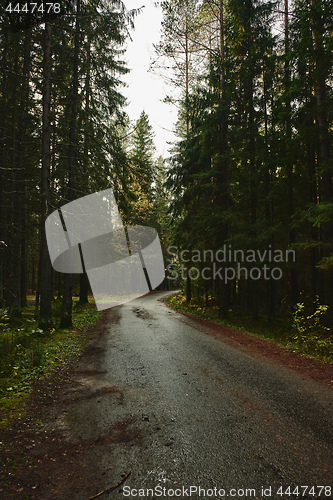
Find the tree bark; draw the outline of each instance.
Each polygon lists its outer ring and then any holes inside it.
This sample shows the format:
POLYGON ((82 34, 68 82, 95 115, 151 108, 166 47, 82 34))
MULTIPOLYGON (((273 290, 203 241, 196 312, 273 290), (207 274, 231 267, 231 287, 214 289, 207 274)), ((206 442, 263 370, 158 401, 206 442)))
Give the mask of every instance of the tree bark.
MULTIPOLYGON (((322 202, 332 202, 333 193, 332 184, 331 156, 329 138, 329 129, 327 111, 328 107, 326 81, 329 75, 328 62, 329 55, 325 53, 324 39, 324 22, 320 4, 318 0, 312 0, 313 10, 313 23, 312 28, 314 45, 315 81, 315 92, 319 138, 319 163, 322 171, 321 198, 322 202)), ((329 308, 326 316, 331 326, 333 325, 333 280, 332 271, 326 273, 325 280, 325 300, 329 308)), ((324 226, 324 231, 325 243, 329 245, 325 252, 325 256, 331 256, 333 252, 333 222, 327 222, 324 226)))
MULTIPOLYGON (((228 237, 229 230, 227 222, 224 219, 228 206, 228 168, 226 151, 227 147, 227 118, 225 111, 221 114, 222 118, 218 128, 219 143, 216 161, 217 174, 216 178, 217 188, 217 197, 216 201, 220 211, 222 220, 218 232, 218 247, 222 248, 228 237)), ((223 0, 219 0, 219 10, 220 54, 220 73, 219 104, 222 109, 226 110, 225 101, 225 70, 224 66, 225 58, 224 31, 224 5, 223 0)), ((230 300, 230 283, 218 278, 218 295, 219 315, 225 319, 228 315, 230 300)))
POLYGON ((0 132, 0 307, 5 307, 5 278, 6 262, 8 249, 6 223, 7 200, 6 187, 5 188, 6 180, 5 172, 6 166, 7 149, 6 144, 6 119, 7 97, 8 86, 7 81, 8 78, 7 63, 8 50, 10 49, 9 35, 8 37, 9 28, 3 25, 1 29, 3 37, 3 45, 1 65, 4 70, 2 73, 0 109, 1 109, 0 132))
MULTIPOLYGON (((77 0, 75 35, 74 45, 73 68, 72 95, 71 120, 70 119, 69 142, 68 165, 68 184, 67 197, 68 201, 74 200, 75 194, 74 190, 75 184, 77 153, 76 124, 77 118, 78 95, 79 83, 78 67, 79 63, 79 38, 80 33, 79 22, 80 0, 77 0)), ((64 274, 63 287, 63 297, 60 324, 60 328, 66 328, 72 326, 72 297, 73 275, 68 273, 64 274)))
MULTIPOLYGON (((90 83, 91 73, 90 67, 91 63, 91 50, 90 33, 86 36, 88 37, 87 41, 86 50, 87 65, 85 81, 85 124, 84 147, 84 157, 85 171, 88 171, 90 159, 89 156, 90 143, 89 136, 89 119, 90 97, 90 90, 91 81, 90 83)), ((80 294, 79 299, 80 303, 85 304, 89 302, 88 297, 89 285, 89 281, 86 272, 85 272, 80 275, 80 294)))
POLYGON ((50 212, 51 201, 50 182, 51 148, 51 82, 52 66, 51 43, 52 33, 51 24, 46 21, 44 32, 44 48, 43 71, 43 114, 42 137, 42 168, 41 191, 41 221, 40 234, 41 238, 40 247, 40 271, 39 280, 40 304, 39 327, 43 329, 52 325, 52 268, 46 240, 45 222, 50 212))
MULTIPOLYGON (((8 123, 8 128, 11 140, 11 146, 10 161, 8 165, 10 167, 9 176, 9 190, 8 203, 9 209, 7 213, 8 235, 8 259, 6 269, 6 304, 9 310, 9 316, 11 319, 21 315, 20 284, 20 273, 21 269, 20 254, 20 230, 21 214, 20 185, 22 178, 21 166, 19 156, 19 132, 22 132, 22 127, 18 120, 23 118, 18 111, 17 103, 20 93, 19 82, 14 80, 11 90, 12 90, 9 103, 10 115, 10 123, 8 123)), ((19 71, 20 46, 18 36, 13 41, 12 49, 14 58, 13 74, 17 74, 19 71)))
MULTIPOLYGON (((295 212, 294 201, 293 169, 292 148, 291 110, 291 105, 289 93, 290 91, 290 66, 289 59, 290 55, 289 42, 289 7, 288 0, 285 0, 284 26, 285 48, 284 88, 285 96, 286 119, 285 122, 286 138, 285 142, 286 154, 287 190, 288 194, 288 212, 290 226, 293 223, 292 218, 295 212)), ((293 263, 290 272, 290 290, 291 302, 294 307, 298 301, 299 296, 298 283, 298 276, 297 269, 293 263)), ((294 227, 289 229, 289 241, 290 247, 296 243, 296 235, 294 227)))
POLYGON ((17 185, 16 189, 17 197, 17 207, 16 222, 18 230, 18 252, 20 257, 18 274, 20 291, 20 307, 26 305, 27 301, 26 297, 27 289, 27 278, 26 273, 27 269, 26 260, 26 239, 27 235, 26 226, 26 182, 28 174, 27 168, 28 162, 28 157, 26 149, 26 142, 27 140, 26 133, 28 125, 29 99, 30 88, 29 81, 31 66, 31 37, 32 33, 30 27, 25 31, 24 44, 24 56, 22 76, 20 111, 19 116, 18 143, 18 147, 16 163, 17 167, 17 185))

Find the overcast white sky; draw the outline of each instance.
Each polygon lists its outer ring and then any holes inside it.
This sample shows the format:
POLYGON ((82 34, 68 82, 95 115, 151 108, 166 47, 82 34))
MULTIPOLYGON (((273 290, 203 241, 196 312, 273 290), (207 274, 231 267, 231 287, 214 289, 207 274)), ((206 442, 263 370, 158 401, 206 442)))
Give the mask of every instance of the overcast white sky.
POLYGON ((126 109, 131 120, 137 120, 143 110, 147 113, 156 136, 154 140, 158 153, 166 157, 168 148, 167 142, 176 140, 172 131, 177 118, 177 112, 174 106, 162 102, 167 92, 165 84, 161 78, 148 72, 151 59, 154 55, 153 43, 158 43, 160 36, 160 25, 162 18, 162 11, 160 7, 155 7, 153 0, 123 0, 128 10, 145 6, 141 14, 136 17, 135 22, 135 31, 131 30, 131 35, 133 42, 129 41, 126 56, 127 65, 132 71, 122 79, 129 85, 122 91, 128 99, 129 104, 126 109))

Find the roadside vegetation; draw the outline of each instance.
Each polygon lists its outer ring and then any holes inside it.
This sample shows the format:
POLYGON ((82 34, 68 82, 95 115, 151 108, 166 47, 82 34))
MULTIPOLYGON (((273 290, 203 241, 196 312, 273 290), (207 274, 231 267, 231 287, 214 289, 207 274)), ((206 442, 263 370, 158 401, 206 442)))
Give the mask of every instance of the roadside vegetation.
MULTIPOLYGON (((78 302, 73 309, 73 324, 71 328, 58 329, 54 327, 42 330, 38 326, 38 321, 34 316, 34 305, 29 305, 24 308, 20 317, 10 321, 6 310, 0 310, 0 429, 5 427, 16 418, 22 418, 24 414, 24 403, 29 399, 34 383, 42 378, 46 377, 56 370, 64 367, 82 353, 88 336, 89 327, 96 323, 102 314, 96 310, 92 298, 89 304, 80 305, 78 302)), ((54 314, 57 318, 60 300, 53 302, 54 314)))
POLYGON ((215 298, 210 295, 195 296, 188 303, 185 292, 181 291, 167 298, 167 303, 176 310, 186 313, 254 335, 258 337, 274 341, 280 346, 323 361, 333 364, 333 338, 331 330, 324 325, 324 318, 327 310, 327 306, 320 304, 318 298, 311 304, 298 303, 293 311, 282 314, 273 321, 266 316, 262 316, 255 321, 250 313, 246 315, 235 308, 229 311, 228 320, 219 318, 219 307, 215 298))

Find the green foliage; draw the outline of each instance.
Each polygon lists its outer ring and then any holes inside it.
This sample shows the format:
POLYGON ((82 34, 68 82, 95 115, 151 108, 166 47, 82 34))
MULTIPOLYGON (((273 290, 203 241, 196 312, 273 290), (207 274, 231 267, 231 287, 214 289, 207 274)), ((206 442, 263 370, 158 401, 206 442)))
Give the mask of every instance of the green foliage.
POLYGON ((134 130, 128 145, 129 153, 128 153, 130 165, 130 175, 127 181, 127 194, 125 201, 121 206, 124 222, 128 224, 147 225, 155 228, 162 233, 162 239, 165 239, 167 211, 166 206, 166 194, 163 185, 165 174, 164 168, 164 163, 162 158, 155 159, 156 150, 154 142, 154 133, 147 114, 143 111, 136 122, 134 130))
MULTIPOLYGON (((167 299, 168 304, 180 311, 186 312, 190 312, 190 313, 200 317, 214 321, 219 321, 218 312, 219 307, 218 306, 216 300, 213 296, 209 295, 206 297, 202 297, 195 299, 191 299, 191 301, 187 302, 186 295, 183 290, 181 293, 174 295, 167 299)), ((222 324, 227 324, 224 320, 222 324)))
POLYGON ((14 325, 9 323, 6 311, 1 310, 0 323, 0 405, 11 395, 29 392, 34 382, 51 371, 65 365, 81 353, 84 346, 88 328, 100 318, 100 313, 90 305, 75 309, 73 328, 68 330, 57 330, 53 328, 46 331, 37 328, 37 322, 32 317, 32 308, 27 308, 19 322, 14 325))
POLYGON ((243 314, 237 309, 229 311, 230 317, 228 321, 221 320, 218 315, 218 308, 216 300, 213 295, 199 296, 187 303, 184 291, 171 296, 167 298, 167 303, 177 310, 186 313, 240 330, 256 336, 274 341, 280 345, 292 351, 296 351, 311 357, 317 358, 333 364, 333 340, 329 329, 322 324, 323 317, 328 307, 315 302, 315 311, 311 314, 305 315, 304 310, 304 304, 297 304, 293 317, 293 322, 288 322, 287 318, 273 322, 269 322, 264 318, 255 322, 249 317, 243 314), (295 329, 298 331, 295 336, 295 329))
MULTIPOLYGON (((49 213, 69 200, 112 186, 117 199, 128 193, 129 164, 122 138, 126 119, 122 77, 128 71, 123 60, 124 44, 139 8, 128 12, 122 1, 94 0, 89 2, 65 0, 61 4, 67 6, 55 17, 46 16, 51 25, 45 23, 44 15, 6 14, 0 26, 0 113, 0 239, 1 243, 0 264, 0 306, 8 307, 12 316, 20 314, 28 282, 36 290, 37 275, 43 276, 46 265, 38 264, 42 238, 39 232, 41 205, 49 213), (47 65, 44 50, 46 30, 50 42, 51 60, 47 65), (43 86, 48 80, 46 72, 51 79, 50 102, 42 103, 47 94, 43 86), (45 109, 51 110, 50 127, 42 125, 46 118, 42 111, 43 104, 45 109), (53 139, 49 154, 42 154, 42 144, 50 146, 49 135, 53 139), (40 188, 42 166, 45 185, 40 188), (45 197, 49 186, 51 191, 45 204, 45 197), (52 166, 49 172, 44 171, 49 162, 52 166)), ((40 285, 41 303, 50 306, 52 296, 51 285, 46 294, 40 285)), ((40 320, 52 323, 47 306, 47 315, 40 320)), ((51 279, 44 279, 42 283, 50 283, 51 279)))
POLYGON ((331 362, 333 357, 333 340, 330 334, 331 330, 323 324, 325 315, 328 309, 328 305, 323 305, 319 303, 319 297, 317 296, 314 304, 314 309, 312 313, 308 314, 304 303, 299 303, 295 306, 295 310, 293 314, 293 328, 296 332, 290 341, 290 345, 296 350, 308 355, 312 355, 331 362))
MULTIPOLYGON (((332 162, 329 144, 332 138, 333 99, 332 84, 332 33, 333 21, 331 3, 324 0, 288 2, 288 15, 284 18, 278 15, 275 1, 231 0, 227 2, 208 1, 196 3, 203 23, 198 25, 198 53, 205 48, 205 53, 187 93, 183 93, 180 105, 178 132, 179 141, 175 144, 169 163, 167 186, 172 195, 172 242, 182 249, 210 249, 217 251, 230 242, 236 249, 297 249, 297 262, 286 265, 278 282, 259 280, 240 283, 236 279, 225 288, 218 279, 209 285, 219 299, 222 313, 239 306, 244 313, 251 310, 254 318, 267 314, 274 319, 284 307, 291 310, 299 299, 300 292, 312 298, 320 292, 320 300, 328 305, 327 322, 333 326, 332 280, 333 256, 332 162)), ((186 19, 187 10, 177 2, 169 2, 165 15, 165 58, 169 49, 171 64, 175 56, 170 21, 174 9, 180 19, 186 19)), ((199 17, 194 8, 189 25, 199 17)), ((187 80, 184 70, 180 87, 187 80)))
POLYGON ((318 332, 329 332, 331 329, 323 325, 323 318, 329 307, 326 305, 319 304, 319 296, 317 296, 314 304, 316 308, 312 314, 306 314, 305 309, 305 303, 297 303, 293 315, 293 326, 297 331, 298 334, 301 335, 307 334, 313 331, 318 332))
POLYGON ((329 256, 331 257, 323 257, 319 263, 318 262, 317 268, 323 271, 328 271, 332 272, 333 268, 333 256, 329 256))

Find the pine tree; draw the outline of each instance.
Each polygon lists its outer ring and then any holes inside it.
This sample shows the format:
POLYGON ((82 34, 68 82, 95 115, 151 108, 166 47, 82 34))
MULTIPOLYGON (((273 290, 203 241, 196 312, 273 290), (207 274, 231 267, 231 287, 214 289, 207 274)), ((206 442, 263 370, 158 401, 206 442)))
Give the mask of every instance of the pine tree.
POLYGON ((155 154, 154 135, 152 127, 149 122, 149 117, 143 110, 135 125, 134 131, 131 137, 131 142, 130 146, 131 150, 130 155, 131 180, 129 184, 129 193, 125 216, 128 224, 146 225, 148 226, 152 225, 154 211, 153 192, 153 183, 155 179, 155 154))

